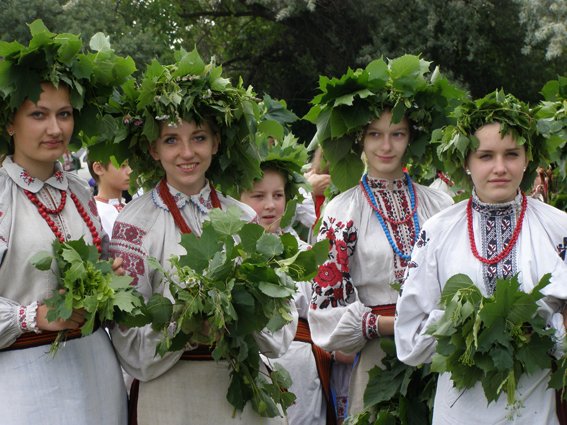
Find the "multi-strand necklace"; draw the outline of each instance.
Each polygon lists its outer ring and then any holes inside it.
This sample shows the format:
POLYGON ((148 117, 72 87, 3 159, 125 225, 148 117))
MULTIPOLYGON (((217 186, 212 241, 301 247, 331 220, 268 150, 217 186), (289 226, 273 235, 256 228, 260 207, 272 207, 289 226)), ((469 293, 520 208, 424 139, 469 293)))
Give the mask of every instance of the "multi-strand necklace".
POLYGON ((522 228, 524 218, 527 207, 527 199, 526 195, 522 193, 522 197, 521 210, 514 231, 510 240, 508 243, 500 253, 494 257, 490 259, 483 257, 479 254, 476 246, 473 226, 472 207, 473 200, 471 195, 467 204, 467 226, 469 239, 471 250, 475 258, 488 265, 492 265, 496 264, 508 256, 515 245, 517 241, 522 228))
MULTIPOLYGON (((50 215, 60 214, 63 210, 66 204, 67 195, 67 191, 61 191, 61 198, 59 206, 53 209, 49 208, 39 200, 36 194, 24 189, 24 193, 28 198, 37 208, 39 213, 46 222, 54 234, 60 242, 65 242, 65 238, 61 231, 50 215)), ((82 205, 74 193, 69 192, 78 212, 91 233, 93 241, 99 253, 102 252, 101 240, 98 231, 82 205)))
MULTIPOLYGON (((188 234, 192 231, 183 217, 173 197, 170 192, 165 178, 160 181, 158 189, 158 193, 168 208, 173 217, 174 221, 179 229, 184 234, 188 234)), ((212 185, 210 185, 211 195, 211 203, 214 208, 221 208, 221 204, 216 191, 212 185)))
POLYGON ((386 221, 391 224, 396 225, 407 224, 411 220, 413 220, 413 227, 414 233, 411 245, 412 247, 415 243, 419 233, 419 223, 417 211, 417 199, 415 195, 415 191, 409 174, 404 173, 406 180, 410 197, 410 202, 411 212, 402 220, 395 220, 389 217, 380 210, 376 199, 372 191, 369 186, 367 174, 364 174, 360 183, 367 200, 378 220, 386 236, 389 243, 396 255, 397 255, 404 260, 409 261, 411 257, 411 254, 406 254, 402 252, 395 242, 387 225, 386 221))

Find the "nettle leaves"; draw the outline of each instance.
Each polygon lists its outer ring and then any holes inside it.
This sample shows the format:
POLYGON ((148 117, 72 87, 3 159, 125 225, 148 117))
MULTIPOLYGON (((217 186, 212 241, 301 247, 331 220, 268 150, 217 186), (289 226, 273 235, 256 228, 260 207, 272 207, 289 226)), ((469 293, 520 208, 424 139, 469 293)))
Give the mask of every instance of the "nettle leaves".
POLYGON ((184 349, 187 344, 200 344, 214 348, 212 354, 216 361, 228 361, 231 378, 226 398, 239 411, 250 401, 257 414, 270 417, 279 416, 293 401, 296 396, 286 391, 290 383, 286 370, 276 368, 268 377, 260 373, 259 348, 254 335, 265 329, 276 332, 292 319, 291 310, 292 297, 296 290, 295 281, 309 280, 316 274, 318 266, 327 258, 328 247, 326 242, 316 244, 309 250, 300 252, 296 238, 288 234, 278 235, 264 232, 262 226, 241 221, 241 211, 234 207, 226 211, 212 210, 199 238, 193 234, 183 235, 181 243, 188 253, 171 259, 171 272, 154 260, 149 263, 162 273, 171 293, 173 301, 155 293, 148 303, 148 312, 152 319, 152 327, 163 334, 157 349, 158 354, 184 349))
MULTIPOLYGON (((50 308, 46 317, 51 322, 59 319, 68 320, 71 316, 74 310, 81 309, 85 311, 85 322, 80 329, 83 336, 92 334, 96 322, 101 323, 113 321, 130 326, 135 324, 134 317, 142 314, 143 300, 131 284, 132 278, 128 276, 118 276, 112 271, 112 260, 101 260, 97 248, 92 245, 88 245, 81 239, 62 243, 56 239, 53 243, 53 252, 39 252, 32 257, 32 264, 39 270, 51 270, 54 259, 58 286, 52 295, 43 302, 50 308)), ((50 352, 54 355, 65 336, 65 331, 61 331, 51 348, 50 352)))
POLYGON ((433 358, 431 367, 432 371, 450 373, 453 384, 458 389, 468 389, 480 382, 489 403, 498 399, 502 392, 506 393, 507 403, 517 408, 516 388, 522 374, 531 374, 542 369, 550 369, 552 365, 552 358, 549 354, 554 347, 553 330, 546 327, 545 321, 537 312, 537 301, 543 297, 541 290, 550 282, 550 274, 545 274, 530 293, 523 292, 517 276, 510 279, 497 279, 494 295, 485 298, 467 275, 459 274, 448 279, 441 296, 441 307, 445 310, 442 318, 427 330, 437 339, 436 353, 433 358))
POLYGON ((101 33, 94 34, 89 43, 90 52, 83 52, 83 44, 78 35, 66 33, 57 34, 50 32, 41 20, 36 20, 28 25, 32 36, 29 44, 25 46, 16 41, 9 42, 0 41, 0 83, 0 96, 2 100, 0 111, 0 149, 5 152, 10 139, 6 132, 6 126, 17 108, 27 99, 36 102, 41 94, 41 82, 49 82, 57 87, 63 83, 69 88, 71 103, 76 112, 75 119, 75 136, 72 141, 78 148, 79 144, 78 132, 82 131, 86 137, 95 137, 100 130, 99 123, 101 110, 106 104, 115 87, 124 83, 136 69, 133 58, 117 56, 111 48, 107 36, 101 33))
POLYGON ((407 161, 423 166, 434 160, 433 153, 428 147, 429 136, 432 129, 440 127, 447 123, 448 113, 466 94, 441 76, 437 68, 430 74, 430 63, 414 55, 405 55, 387 62, 382 59, 372 61, 365 69, 349 70, 339 78, 329 78, 321 76, 319 82, 319 94, 310 102, 314 105, 304 118, 318 126, 310 145, 311 150, 317 145, 322 145, 325 157, 329 163, 332 180, 339 190, 343 191, 357 184, 364 168, 361 158, 362 147, 360 141, 365 126, 387 109, 391 110, 395 124, 407 116, 412 125, 412 141, 407 153, 407 161))

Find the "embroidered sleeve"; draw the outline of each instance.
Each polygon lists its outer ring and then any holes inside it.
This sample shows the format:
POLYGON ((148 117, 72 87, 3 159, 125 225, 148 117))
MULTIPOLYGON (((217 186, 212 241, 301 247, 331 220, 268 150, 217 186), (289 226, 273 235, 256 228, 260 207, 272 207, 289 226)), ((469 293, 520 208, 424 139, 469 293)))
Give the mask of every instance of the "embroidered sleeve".
POLYGON ((143 239, 146 232, 140 228, 124 222, 116 221, 113 230, 110 248, 110 253, 111 257, 119 257, 123 258, 123 267, 130 276, 134 278, 132 285, 137 286, 140 277, 144 275, 146 271, 145 260, 146 254, 142 246, 143 239))
POLYGON ((357 230, 354 226, 352 220, 345 222, 337 220, 333 217, 326 217, 322 223, 319 233, 319 239, 327 238, 330 244, 328 260, 320 266, 318 273, 314 279, 313 286, 313 294, 311 304, 311 309, 322 309, 343 306, 354 301, 355 297, 354 289, 350 273, 349 260, 354 253, 357 241, 357 230))
POLYGON ((37 313, 38 303, 34 302, 27 306, 19 306, 18 311, 18 323, 22 332, 30 332, 41 333, 37 326, 37 313))

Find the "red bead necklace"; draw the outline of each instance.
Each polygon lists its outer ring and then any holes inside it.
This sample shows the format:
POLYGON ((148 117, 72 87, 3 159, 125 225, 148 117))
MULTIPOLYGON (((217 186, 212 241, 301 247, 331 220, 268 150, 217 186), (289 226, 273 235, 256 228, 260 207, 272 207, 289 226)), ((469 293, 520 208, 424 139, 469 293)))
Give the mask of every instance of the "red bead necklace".
MULTIPOLYGON (((184 219, 173 197, 170 192, 165 178, 160 181, 158 188, 158 192, 160 196, 168 208, 173 217, 174 221, 179 229, 184 234, 188 234, 192 232, 190 228, 184 219)), ((211 198, 212 204, 214 208, 221 208, 221 204, 216 191, 212 185, 210 185, 211 193, 211 198)))
MULTIPOLYGON (((28 198, 38 209, 38 211, 60 242, 65 242, 64 236, 57 225, 49 215, 52 214, 52 215, 61 213, 66 204, 67 192, 62 190, 61 195, 61 203, 57 208, 53 209, 47 208, 38 198, 36 194, 24 189, 24 192, 28 198)), ((95 226, 82 205, 74 193, 70 192, 70 195, 75 205, 77 210, 91 233, 93 241, 99 253, 102 252, 102 248, 101 244, 102 242, 95 226)))
POLYGON ((480 261, 486 264, 491 265, 496 264, 508 256, 516 243, 522 228, 524 218, 527 207, 527 197, 522 192, 522 199, 521 210, 514 231, 510 240, 503 250, 497 256, 490 259, 480 256, 476 247, 473 227, 472 208, 472 196, 469 200, 467 206, 467 226, 470 245, 473 255, 480 261))

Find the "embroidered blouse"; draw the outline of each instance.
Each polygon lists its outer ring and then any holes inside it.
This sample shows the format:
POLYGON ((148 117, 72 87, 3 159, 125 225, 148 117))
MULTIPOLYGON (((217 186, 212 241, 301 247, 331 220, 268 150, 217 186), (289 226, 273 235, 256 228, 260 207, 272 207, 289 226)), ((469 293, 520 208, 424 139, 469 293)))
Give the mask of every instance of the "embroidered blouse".
MULTIPOLYGON (((542 291, 548 296, 539 302, 539 312, 555 330, 559 339, 565 335, 562 316, 559 312, 567 298, 565 254, 567 239, 567 213, 528 197, 528 204, 519 238, 509 255, 495 266, 486 265, 473 256, 468 236, 466 215, 467 201, 463 201, 435 216, 426 222, 414 249, 401 295, 397 303, 397 315, 395 325, 395 337, 398 356, 403 362, 414 365, 430 362, 436 348, 435 338, 425 333, 428 327, 442 316, 443 311, 439 309, 440 294, 446 281, 455 274, 464 273, 472 279, 484 295, 492 294, 496 277, 510 277, 518 273, 523 290, 530 291, 547 272, 552 273, 551 284, 542 291)), ((442 374, 439 379, 434 411, 434 424, 451 424, 506 423, 510 411, 506 407, 506 397, 488 404, 480 384, 464 392, 454 389, 449 374, 442 374)), ((484 204, 475 197, 473 204, 473 227, 476 245, 481 257, 492 258, 499 254, 508 242, 516 225, 522 198, 518 196, 513 202, 495 205, 484 204)), ((540 371, 520 379, 517 390, 524 406, 514 424, 556 424, 554 391, 546 389, 550 371, 540 371)))
MULTIPOLYGON (((367 340, 377 336, 375 315, 371 313, 371 306, 393 304, 397 301, 397 290, 392 288, 391 284, 402 280, 407 262, 395 254, 381 225, 366 197, 363 189, 359 185, 334 198, 326 207, 317 239, 327 238, 330 243, 329 259, 321 266, 313 284, 313 291, 309 319, 314 343, 329 351, 338 350, 346 352, 357 352, 365 345, 367 340)), ((368 183, 382 213, 392 220, 385 222, 392 239, 403 253, 409 254, 415 237, 412 217, 410 193, 405 179, 390 181, 368 177, 368 183), (407 219, 403 224, 396 224, 407 219)), ((420 224, 435 213, 452 204, 452 199, 442 192, 414 183, 415 195, 417 199, 417 213, 420 224)))
MULTIPOLYGON (((36 194, 39 200, 49 208, 56 208, 61 203, 61 191, 72 191, 82 204, 103 239, 103 253, 108 246, 108 239, 101 229, 95 203, 90 194, 86 182, 74 174, 63 172, 60 164, 55 162, 56 170, 52 177, 44 182, 31 176, 8 156, 4 161, 0 170, 0 349, 9 346, 23 333, 26 320, 19 314, 21 306, 27 306, 48 297, 57 286, 56 275, 36 269, 31 263, 32 256, 40 251, 52 251, 51 245, 55 237, 51 229, 39 213, 37 207, 25 196, 24 189, 36 194)), ((92 237, 70 197, 67 197, 67 203, 60 214, 50 215, 66 240, 84 238, 87 243, 92 243, 92 237)))
MULTIPOLYGON (((114 225, 111 243, 111 253, 124 259, 123 266, 134 279, 137 289, 147 301, 154 292, 169 295, 169 289, 162 284, 161 275, 148 267, 147 260, 148 256, 156 258, 166 269, 170 267, 169 258, 173 255, 185 255, 184 248, 180 245, 181 235, 167 207, 159 195, 158 188, 153 190, 133 200, 123 209, 114 225)), ((167 354, 162 357, 156 356, 155 350, 161 336, 148 325, 140 328, 123 329, 115 328, 111 333, 118 356, 124 368, 129 374, 142 381, 148 381, 165 373, 179 360, 182 351, 167 354)), ((198 195, 187 196, 168 185, 169 190, 189 227, 198 237, 202 231, 202 224, 212 207, 210 186, 208 182, 198 195)), ((256 337, 261 350, 269 357, 277 357, 285 351, 294 338, 296 321, 274 333, 262 332, 256 337)), ((233 206, 239 207, 243 214, 243 220, 250 221, 256 217, 253 209, 242 203, 219 193, 218 196, 223 209, 233 206)))

